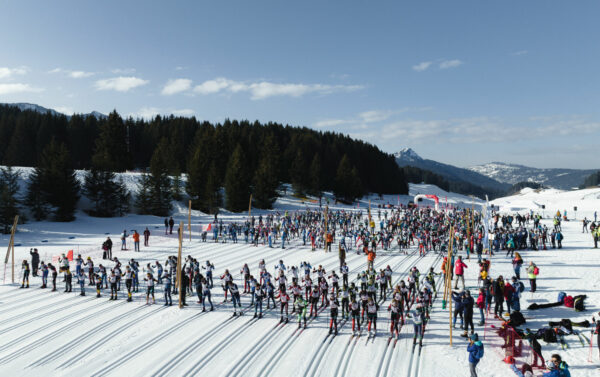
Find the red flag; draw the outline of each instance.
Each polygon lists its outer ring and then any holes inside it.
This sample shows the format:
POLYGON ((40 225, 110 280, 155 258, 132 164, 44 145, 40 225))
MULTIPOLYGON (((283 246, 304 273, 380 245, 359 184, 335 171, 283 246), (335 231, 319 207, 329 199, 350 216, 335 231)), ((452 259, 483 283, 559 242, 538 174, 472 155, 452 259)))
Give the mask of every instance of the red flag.
POLYGON ((67 254, 67 258, 69 261, 73 261, 73 250, 69 250, 67 254))

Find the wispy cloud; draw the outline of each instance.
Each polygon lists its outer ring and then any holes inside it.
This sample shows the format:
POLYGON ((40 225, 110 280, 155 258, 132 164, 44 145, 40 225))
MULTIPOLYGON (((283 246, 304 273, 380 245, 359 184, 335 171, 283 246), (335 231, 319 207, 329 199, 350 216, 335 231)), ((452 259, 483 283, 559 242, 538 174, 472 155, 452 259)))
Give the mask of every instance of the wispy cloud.
POLYGON ((128 114, 130 116, 136 118, 142 118, 148 120, 152 119, 158 115, 170 116, 171 115, 185 117, 189 117, 195 115, 195 111, 191 109, 163 109, 156 107, 142 107, 136 112, 128 114))
POLYGON ((432 62, 428 61, 426 61, 412 66, 412 69, 418 72, 421 72, 426 70, 431 66, 432 62))
POLYGON ((442 69, 454 68, 464 64, 461 60, 455 59, 451 60, 445 60, 439 63, 439 68, 442 69))
POLYGON ((413 108, 409 107, 390 110, 370 110, 359 113, 355 116, 344 119, 323 119, 314 123, 313 126, 317 128, 338 128, 344 125, 346 129, 367 129, 372 123, 380 123, 400 114, 410 112, 418 112, 427 111, 431 109, 430 107, 413 108))
POLYGON ((515 56, 519 56, 528 54, 528 51, 526 50, 519 50, 521 51, 516 51, 511 53, 510 55, 515 56))
POLYGON ((75 113, 73 109, 71 107, 65 106, 56 106, 52 108, 54 109, 60 113, 67 115, 72 115, 75 113))
POLYGON ((47 72, 53 74, 61 73, 66 75, 69 77, 77 79, 81 78, 85 78, 93 76, 96 73, 92 72, 88 72, 81 70, 68 70, 57 67, 47 72))
POLYGON ((136 72, 136 69, 134 68, 113 68, 115 69, 111 69, 110 72, 116 74, 132 74, 136 72))
POLYGON ((31 85, 22 83, 0 83, 0 95, 4 95, 20 93, 27 93, 25 92, 33 93, 40 92, 44 90, 43 88, 32 87, 31 85))
POLYGON ((217 78, 213 80, 208 80, 196 86, 193 90, 197 93, 206 95, 224 92, 233 93, 248 92, 253 100, 258 100, 276 96, 281 96, 300 97, 310 93, 325 94, 330 94, 336 92, 350 92, 362 89, 364 86, 356 85, 339 85, 317 84, 274 83, 266 81, 252 82, 244 82, 231 80, 224 78, 217 78))
POLYGON ((22 66, 20 67, 14 68, 4 67, 0 67, 0 79, 12 78, 13 76, 20 75, 25 75, 28 71, 27 67, 22 66))
POLYGON ((183 78, 178 79, 173 79, 168 81, 162 90, 162 95, 171 95, 189 90, 192 84, 192 80, 183 78))
POLYGON ((121 92, 126 92, 134 88, 145 85, 150 81, 136 77, 132 76, 126 77, 120 76, 114 78, 104 79, 96 81, 95 85, 96 89, 101 90, 113 90, 121 92))

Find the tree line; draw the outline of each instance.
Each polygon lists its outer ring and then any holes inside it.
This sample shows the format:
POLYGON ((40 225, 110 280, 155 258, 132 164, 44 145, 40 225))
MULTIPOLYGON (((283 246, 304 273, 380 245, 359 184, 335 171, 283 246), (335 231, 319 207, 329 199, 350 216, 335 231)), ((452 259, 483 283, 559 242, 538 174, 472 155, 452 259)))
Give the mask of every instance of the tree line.
POLYGON ((349 203, 369 192, 380 194, 408 194, 408 186, 404 171, 397 166, 393 156, 383 152, 373 145, 336 132, 321 132, 306 128, 280 124, 230 120, 215 124, 193 118, 157 116, 150 120, 123 118, 114 110, 105 118, 76 115, 70 117, 21 109, 3 104, 0 108, 0 160, 3 165, 35 167, 25 198, 21 198, 21 205, 27 205, 36 219, 49 217, 63 221, 71 220, 78 200, 83 192, 92 202, 91 214, 97 216, 116 216, 128 212, 131 196, 135 197, 134 206, 137 212, 162 216, 169 213, 172 199, 181 200, 185 194, 191 199, 193 208, 214 214, 222 206, 237 213, 248 208, 248 199, 251 193, 254 207, 269 209, 279 195, 282 183, 291 183, 295 195, 302 197, 309 195, 320 197, 323 191, 332 191, 338 200, 349 203), (127 192, 124 183, 116 178, 115 173, 133 169, 144 172, 135 194, 127 192), (75 176, 75 169, 86 170, 84 184, 80 186, 75 176))

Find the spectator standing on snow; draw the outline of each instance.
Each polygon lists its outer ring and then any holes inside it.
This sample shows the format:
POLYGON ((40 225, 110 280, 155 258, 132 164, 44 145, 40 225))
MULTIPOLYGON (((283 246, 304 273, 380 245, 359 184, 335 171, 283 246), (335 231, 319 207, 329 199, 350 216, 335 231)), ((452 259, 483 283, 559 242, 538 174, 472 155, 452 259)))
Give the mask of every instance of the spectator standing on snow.
POLYGON ((168 233, 169 226, 169 222, 168 218, 165 218, 164 222, 165 228, 165 235, 169 234, 168 233))
POLYGON ((127 232, 125 229, 121 235, 121 250, 127 250, 126 245, 126 239, 128 236, 127 232))
POLYGON ((173 234, 174 220, 172 217, 170 217, 168 222, 169 228, 169 234, 173 234))
POLYGON ((39 256, 38 251, 37 249, 31 249, 30 252, 31 257, 31 261, 32 275, 38 277, 37 273, 40 260, 39 256))
POLYGON ((461 281, 463 290, 465 289, 464 274, 464 268, 468 268, 468 266, 463 262, 462 257, 463 256, 458 256, 458 259, 455 264, 455 274, 456 276, 455 281, 455 285, 454 289, 458 289, 458 284, 459 280, 461 281))
POLYGON ((539 268, 531 261, 529 265, 527 270, 528 276, 530 283, 531 291, 532 293, 536 291, 537 286, 536 282, 537 276, 539 273, 539 268))
POLYGON ((140 251, 139 247, 140 241, 140 234, 136 231, 138 230, 134 230, 132 237, 134 242, 134 251, 138 252, 140 251))
POLYGON ((468 358, 471 377, 477 377, 476 367, 479 362, 483 356, 484 352, 484 347, 481 341, 479 341, 477 333, 471 335, 469 340, 469 344, 467 348, 467 352, 469 352, 469 358, 468 358))
POLYGON ((148 228, 147 226, 143 233, 144 235, 144 246, 147 247, 149 246, 149 242, 150 232, 148 228))

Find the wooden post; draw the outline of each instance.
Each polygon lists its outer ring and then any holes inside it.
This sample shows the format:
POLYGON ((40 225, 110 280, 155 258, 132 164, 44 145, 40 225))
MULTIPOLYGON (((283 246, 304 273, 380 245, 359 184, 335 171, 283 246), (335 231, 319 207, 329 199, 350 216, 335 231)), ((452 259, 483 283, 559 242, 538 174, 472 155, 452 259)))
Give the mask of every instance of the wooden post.
POLYGON ((453 252, 452 247, 453 249, 453 242, 454 236, 453 231, 453 227, 451 227, 451 236, 447 261, 448 263, 447 275, 448 279, 449 310, 449 334, 450 346, 452 346, 452 328, 453 330, 452 321, 452 314, 453 316, 452 305, 453 301, 451 296, 452 292, 452 269, 453 267, 451 263, 451 255, 453 252))
POLYGON ((249 209, 248 213, 249 211, 248 220, 250 223, 251 219, 251 212, 252 198, 252 194, 250 194, 249 203, 249 209))
POLYGON ((5 259, 5 265, 7 264, 9 259, 9 255, 11 254, 11 249, 12 251, 12 282, 14 285, 15 281, 14 259, 14 236, 15 234, 19 216, 17 214, 14 219, 13 225, 11 229, 11 235, 9 241, 7 252, 5 259))
POLYGON ((325 243, 325 252, 327 252, 327 228, 327 222, 329 206, 326 205, 325 208, 325 243))
POLYGON ((188 217, 188 224, 189 238, 190 242, 192 240, 192 236, 191 219, 191 211, 192 201, 190 200, 189 199, 188 217))
POLYGON ((181 281, 182 253, 182 237, 184 226, 183 222, 181 220, 178 234, 179 242, 178 252, 177 267, 177 274, 176 272, 177 280, 177 284, 179 295, 179 303, 178 301, 179 308, 183 308, 182 298, 182 294, 185 294, 184 287, 182 287, 181 281))

